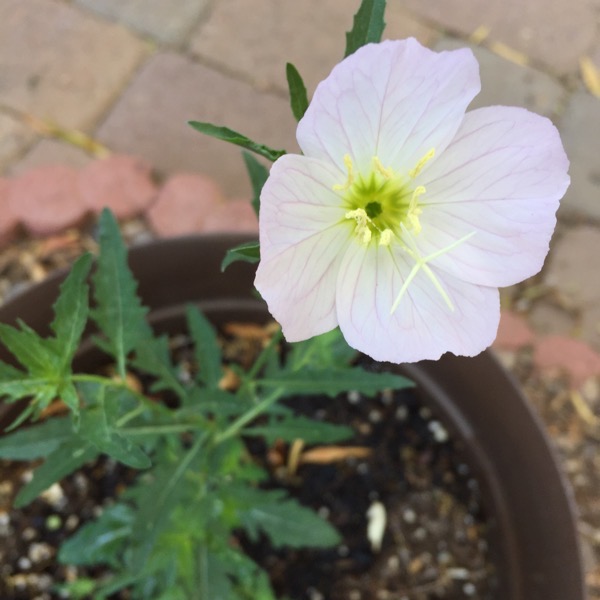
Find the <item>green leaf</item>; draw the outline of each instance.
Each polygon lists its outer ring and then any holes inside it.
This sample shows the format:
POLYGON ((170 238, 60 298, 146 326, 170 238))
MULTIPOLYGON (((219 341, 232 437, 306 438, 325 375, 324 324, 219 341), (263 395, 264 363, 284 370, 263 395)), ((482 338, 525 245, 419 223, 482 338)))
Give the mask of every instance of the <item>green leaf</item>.
POLYGON ((276 150, 264 145, 253 141, 244 135, 237 132, 226 127, 217 126, 206 122, 191 121, 187 122, 195 129, 200 132, 210 136, 245 148, 271 161, 275 161, 280 157, 287 153, 285 150, 276 150))
POLYGON ((105 509, 97 519, 84 525, 70 538, 61 544, 57 560, 64 564, 79 565, 87 565, 106 564, 117 568, 120 563, 120 554, 131 533, 131 525, 134 519, 133 509, 125 504, 118 503, 105 509))
POLYGON ((55 417, 35 425, 21 429, 13 433, 0 437, 0 458, 15 460, 32 460, 45 457, 53 452, 63 443, 73 435, 70 419, 55 417))
POLYGON ((21 321, 19 321, 20 330, 5 324, 0 324, 0 339, 23 366, 33 375, 37 376, 58 378, 60 374, 60 361, 54 340, 41 338, 36 332, 21 321))
POLYGON ((243 151, 242 154, 251 182, 253 193, 252 205, 256 215, 259 216, 260 200, 260 195, 264 184, 268 178, 269 174, 269 170, 261 163, 253 155, 246 151, 243 151))
POLYGON ((57 346, 61 355, 61 365, 64 370, 68 368, 77 349, 86 324, 89 310, 89 303, 88 299, 89 287, 85 282, 92 263, 92 257, 89 253, 83 255, 76 261, 67 277, 61 286, 59 298, 53 306, 55 317, 51 325, 51 329, 55 333, 57 346))
POLYGON ((213 327, 203 314, 199 311, 197 307, 191 305, 187 307, 186 314, 190 334, 194 343, 194 353, 196 361, 198 365, 198 378, 200 382, 205 384, 209 389, 216 390, 222 376, 221 353, 216 332, 213 327))
POLYGON ((222 272, 231 264, 238 261, 248 262, 253 264, 259 262, 260 258, 260 250, 259 241, 254 242, 247 242, 228 250, 226 255, 221 264, 221 270, 222 272))
POLYGON ((386 0, 362 0, 360 7, 354 17, 353 26, 352 30, 346 33, 346 44, 345 57, 349 56, 365 44, 380 42, 383 31, 385 27, 384 15, 386 6, 386 0))
POLYGON ((116 359, 119 376, 125 378, 125 357, 141 339, 150 337, 151 333, 145 318, 147 309, 143 307, 136 294, 137 284, 127 264, 127 255, 125 246, 121 238, 116 220, 109 210, 104 209, 100 218, 100 252, 97 269, 93 277, 96 307, 92 312, 93 318, 106 337, 104 348, 116 359))
POLYGON ((97 456, 98 452, 94 447, 77 438, 68 440, 48 455, 44 463, 34 471, 32 480, 23 487, 16 496, 14 503, 15 508, 20 508, 26 505, 53 484, 74 471, 97 456))
POLYGON ((349 346, 338 328, 328 332, 303 341, 289 344, 291 350, 286 361, 285 370, 294 371, 309 367, 319 368, 330 367, 339 367, 350 364, 357 356, 358 352, 349 346))
POLYGON ((219 417, 228 416, 236 416, 242 413, 248 409, 248 403, 243 402, 240 397, 226 391, 218 389, 210 389, 195 387, 190 392, 190 401, 188 406, 179 410, 177 413, 180 417, 197 414, 204 416, 210 415, 219 417))
POLYGON ((260 529, 268 536, 275 547, 287 546, 294 547, 330 547, 340 542, 340 536, 333 526, 319 516, 313 511, 303 506, 293 499, 285 496, 285 492, 281 490, 272 490, 268 491, 249 488, 244 498, 250 505, 240 513, 242 522, 250 538, 256 542, 260 529))
POLYGON ((159 338, 146 338, 137 345, 135 349, 136 351, 135 358, 132 362, 133 366, 143 371, 156 377, 157 381, 153 383, 151 390, 154 392, 169 389, 175 392, 184 403, 187 397, 187 393, 178 378, 176 370, 172 363, 170 355, 169 342, 167 336, 163 336, 159 338))
POLYGON ((313 369, 306 369, 299 372, 283 372, 271 375, 268 379, 262 379, 257 382, 264 387, 281 387, 285 389, 288 395, 303 394, 325 394, 333 397, 342 392, 352 390, 367 395, 373 395, 385 389, 401 389, 414 386, 412 382, 405 377, 388 372, 375 373, 366 371, 360 368, 356 367, 351 369, 326 368, 321 370, 313 369))
POLYGON ((265 438, 268 444, 280 439, 291 442, 297 439, 302 439, 306 444, 321 443, 333 443, 345 440, 353 436, 354 432, 350 427, 336 424, 321 422, 301 416, 277 421, 273 421, 266 425, 248 427, 243 430, 243 436, 260 436, 265 438))
POLYGON ((136 469, 145 469, 152 465, 149 458, 141 449, 120 433, 116 425, 120 405, 125 401, 127 392, 113 388, 109 388, 96 384, 81 385, 87 403, 86 408, 81 414, 81 420, 78 433, 82 440, 94 445, 98 452, 106 454, 124 464, 136 469))
POLYGON ((293 114, 297 121, 300 121, 309 105, 307 95, 307 91, 301 76, 295 66, 290 63, 286 63, 286 74, 290 97, 290 101, 293 114))

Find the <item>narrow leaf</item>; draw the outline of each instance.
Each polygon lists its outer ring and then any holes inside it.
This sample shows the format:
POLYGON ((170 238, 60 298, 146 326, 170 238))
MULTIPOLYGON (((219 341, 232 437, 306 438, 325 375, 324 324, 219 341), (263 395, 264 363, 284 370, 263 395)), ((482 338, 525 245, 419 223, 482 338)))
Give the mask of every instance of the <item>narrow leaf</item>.
POLYGON ((357 391, 366 395, 372 395, 387 389, 400 389, 414 386, 413 382, 402 376, 388 372, 376 373, 366 371, 360 368, 344 369, 331 368, 322 370, 308 369, 294 373, 283 372, 272 375, 267 379, 259 380, 259 384, 265 387, 283 387, 289 395, 298 394, 323 394, 334 396, 345 391, 357 391))
POLYGON ((186 398, 186 392, 178 378, 176 370, 171 361, 168 338, 165 336, 158 338, 147 338, 142 341, 136 346, 135 358, 132 362, 133 366, 143 371, 156 377, 157 381, 153 383, 151 390, 158 391, 169 389, 173 391, 179 396, 183 402, 186 398))
POLYGON ((60 374, 59 363, 59 357, 52 339, 43 339, 32 329, 19 320, 20 330, 5 324, 0 324, 0 339, 18 360, 32 375, 43 376, 54 376, 58 378, 60 374))
POLYGON ((345 440, 353 436, 354 432, 350 427, 341 425, 317 421, 301 416, 279 421, 274 421, 266 425, 256 426, 250 427, 243 430, 243 435, 248 436, 264 436, 268 443, 271 443, 278 439, 285 441, 291 442, 297 439, 302 439, 306 444, 319 443, 333 443, 345 440))
POLYGON ((118 503, 105 509, 96 520, 86 524, 82 527, 70 538, 61 544, 58 558, 61 563, 75 565, 90 565, 105 564, 115 567, 119 567, 119 552, 131 534, 131 524, 134 518, 132 508, 122 503, 118 503))
POLYGON ((56 336, 57 346, 61 355, 61 361, 63 369, 68 367, 78 347, 80 339, 87 321, 89 309, 89 303, 88 299, 89 287, 85 282, 86 278, 91 266, 92 258, 91 254, 84 254, 74 264, 68 276, 61 285, 59 298, 54 305, 55 318, 51 325, 52 330, 56 336))
POLYGON ((196 361, 198 365, 198 379, 210 389, 217 389, 222 375, 221 356, 221 351, 218 342, 216 331, 203 314, 195 306, 188 306, 186 313, 189 330, 194 344, 194 352, 196 361))
POLYGON ((294 65, 290 63, 286 63, 286 74, 290 97, 290 102, 293 114, 297 121, 300 121, 309 105, 306 88, 300 74, 294 65))
POLYGON ((221 264, 221 270, 222 272, 231 264, 238 261, 247 262, 254 264, 260 261, 260 250, 259 241, 255 242, 247 242, 228 250, 226 255, 221 264))
POLYGON ((15 508, 20 508, 26 505, 54 483, 66 476, 97 456, 98 452, 89 444, 82 443, 80 439, 74 439, 68 441, 48 455, 44 463, 34 471, 32 480, 22 488, 16 496, 14 504, 15 508))
POLYGON ((275 161, 280 157, 287 153, 285 150, 276 150, 264 145, 253 141, 244 135, 237 132, 226 127, 218 126, 205 122, 191 121, 188 123, 195 129, 200 132, 210 136, 245 148, 271 161, 275 161))
POLYGON ((143 307, 136 293, 137 284, 127 264, 126 249, 119 232, 118 225, 113 215, 106 208, 100 216, 100 254, 98 260, 98 266, 93 278, 95 287, 94 294, 97 306, 92 313, 93 318, 106 337, 106 348, 116 360, 119 374, 123 379, 125 376, 125 357, 135 346, 140 339, 150 337, 150 330, 145 320, 147 309, 143 307))
POLYGON ((259 216, 260 199, 260 195, 264 184, 268 178, 269 174, 269 170, 253 156, 255 155, 243 150, 242 154, 251 182, 253 193, 252 205, 256 215, 259 216))
POLYGON ((241 519, 250 537, 255 540, 258 534, 258 530, 262 530, 270 539, 273 546, 278 547, 284 546, 297 547, 329 547, 339 543, 340 537, 334 527, 311 510, 303 506, 293 499, 286 497, 278 490, 265 491, 249 489, 245 499, 252 501, 252 506, 241 512, 241 519))
POLYGON ((362 0, 360 7, 354 17, 353 26, 352 30, 346 33, 346 44, 345 57, 349 56, 365 44, 380 42, 385 25, 384 16, 386 4, 386 0, 362 0))
POLYGON ((70 419, 56 417, 30 427, 23 428, 13 433, 0 437, 0 458, 15 460, 31 460, 45 457, 53 452, 63 443, 73 435, 70 419))

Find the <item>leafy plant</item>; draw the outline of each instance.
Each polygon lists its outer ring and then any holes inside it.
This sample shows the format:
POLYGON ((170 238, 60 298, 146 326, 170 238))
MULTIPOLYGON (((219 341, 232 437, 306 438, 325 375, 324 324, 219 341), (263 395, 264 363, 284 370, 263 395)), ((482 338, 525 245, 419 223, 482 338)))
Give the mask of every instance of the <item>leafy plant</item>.
MULTIPOLYGON (((268 443, 301 439, 308 444, 340 442, 352 436, 351 428, 298 416, 279 401, 297 394, 333 396, 352 389, 367 394, 410 385, 405 378, 387 373, 373 373, 354 366, 355 353, 336 332, 287 347, 282 361, 281 336, 276 333, 248 369, 230 364, 240 381, 236 390, 222 389, 223 366, 218 333, 194 305, 187 308, 187 328, 195 364, 192 378, 182 378, 170 351, 168 338, 156 336, 146 320, 147 309, 137 294, 137 283, 127 264, 127 252, 114 217, 106 210, 100 216, 100 251, 94 262, 90 254, 80 257, 62 284, 49 337, 42 337, 22 322, 16 327, 0 324, 0 338, 19 366, 0 363, 0 396, 7 402, 22 402, 23 409, 9 429, 28 421, 28 426, 0 437, 0 457, 18 460, 45 459, 19 493, 14 505, 24 506, 57 481, 102 455, 140 472, 132 485, 94 521, 85 524, 60 548, 59 561, 76 565, 105 565, 113 574, 108 580, 96 581, 85 578, 60 586, 73 597, 105 598, 119 589, 128 588, 132 598, 236 600, 241 599, 274 600, 267 576, 231 541, 240 529, 251 539, 266 535, 274 546, 330 546, 339 542, 338 534, 328 522, 281 491, 261 488, 268 474, 252 460, 244 445, 247 439, 260 436, 268 443), (93 340, 114 367, 115 374, 73 372, 72 362, 87 327, 96 330, 93 340), (51 404, 63 402, 69 415, 45 419, 45 411, 51 404), (149 381, 143 392, 130 384, 132 371, 149 381), (167 405, 149 397, 164 392, 176 399, 167 405)), ((347 41, 350 50, 381 35, 384 1, 364 1, 347 41)), ((195 129, 244 147, 271 160, 283 155, 228 129, 194 121, 195 129)), ((305 87, 296 68, 288 64, 287 71, 293 114, 300 120, 308 104, 305 87)), ((258 213, 260 193, 269 171, 247 151, 244 155, 254 190, 254 206, 258 213)), ((256 261, 259 257, 258 243, 250 243, 229 251, 222 268, 236 260, 256 261)))

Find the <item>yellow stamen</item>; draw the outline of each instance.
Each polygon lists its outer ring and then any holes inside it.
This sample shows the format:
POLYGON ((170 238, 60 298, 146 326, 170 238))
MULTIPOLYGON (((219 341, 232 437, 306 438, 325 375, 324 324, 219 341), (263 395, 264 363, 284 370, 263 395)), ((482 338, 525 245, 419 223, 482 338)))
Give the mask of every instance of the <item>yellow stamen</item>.
POLYGON ((373 160, 373 164, 375 168, 380 174, 384 176, 385 179, 390 179, 394 177, 394 171, 390 168, 385 168, 378 157, 374 155, 373 160))
POLYGON ((344 191, 349 189, 353 183, 354 179, 353 166, 352 158, 349 154, 345 154, 343 159, 345 167, 346 167, 348 174, 346 182, 343 184, 336 184, 332 187, 334 191, 344 191))
POLYGON ((427 163, 434 157, 435 153, 435 148, 431 148, 418 162, 416 166, 409 172, 409 177, 413 178, 417 177, 427 163))
POLYGON ((380 235, 379 244, 381 246, 389 246, 392 240, 393 236, 393 232, 389 229, 385 229, 380 235))
POLYGON ((355 233, 360 239, 363 244, 367 246, 373 236, 368 224, 373 222, 368 216, 365 210, 360 208, 351 211, 348 211, 345 215, 345 219, 354 219, 356 223, 355 233))
POLYGON ((445 247, 425 257, 421 256, 409 232, 402 223, 403 234, 402 239, 409 245, 405 249, 411 257, 415 260, 415 264, 403 284, 390 310, 390 314, 393 314, 398 307, 410 284, 421 268, 429 278, 440 295, 450 310, 454 312, 454 306, 449 296, 434 273, 428 265, 430 261, 452 250, 472 237, 476 233, 474 231, 445 247))
POLYGON ((419 215, 422 213, 422 209, 418 205, 417 200, 420 196, 426 192, 426 188, 423 186, 418 186, 413 192, 409 205, 407 213, 407 218, 409 221, 411 228, 415 234, 419 234, 422 229, 419 219, 419 215))

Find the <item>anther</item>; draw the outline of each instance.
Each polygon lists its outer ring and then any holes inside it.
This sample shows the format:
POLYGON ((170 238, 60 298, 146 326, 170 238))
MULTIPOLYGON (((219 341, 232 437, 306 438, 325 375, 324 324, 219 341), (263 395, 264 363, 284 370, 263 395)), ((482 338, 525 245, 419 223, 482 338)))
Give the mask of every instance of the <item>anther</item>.
POLYGON ((348 174, 346 182, 343 184, 336 184, 332 187, 334 191, 344 191, 349 189, 354 181, 353 164, 351 156, 349 154, 345 154, 343 159, 345 167, 346 167, 348 174))
POLYGON ((390 179, 394 177, 394 171, 390 168, 385 168, 382 163, 378 156, 374 156, 372 160, 373 160, 373 164, 375 168, 380 174, 384 176, 385 179, 390 179))
POLYGON ((369 224, 372 223, 365 210, 360 208, 346 212, 345 217, 347 219, 354 219, 356 223, 355 233, 364 245, 368 245, 372 237, 372 233, 369 224))
POLYGON ((409 177, 413 178, 417 177, 427 163, 434 157, 435 153, 435 148, 431 148, 417 163, 415 167, 409 172, 409 177))

